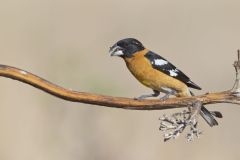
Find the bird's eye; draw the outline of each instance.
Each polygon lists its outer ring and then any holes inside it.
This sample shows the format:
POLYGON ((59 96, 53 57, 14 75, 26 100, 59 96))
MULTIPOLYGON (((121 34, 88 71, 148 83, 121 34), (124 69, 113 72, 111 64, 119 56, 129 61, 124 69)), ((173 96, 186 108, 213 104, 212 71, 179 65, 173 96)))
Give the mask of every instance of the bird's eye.
POLYGON ((127 44, 123 42, 119 42, 118 41, 117 46, 123 47, 127 47, 127 44))

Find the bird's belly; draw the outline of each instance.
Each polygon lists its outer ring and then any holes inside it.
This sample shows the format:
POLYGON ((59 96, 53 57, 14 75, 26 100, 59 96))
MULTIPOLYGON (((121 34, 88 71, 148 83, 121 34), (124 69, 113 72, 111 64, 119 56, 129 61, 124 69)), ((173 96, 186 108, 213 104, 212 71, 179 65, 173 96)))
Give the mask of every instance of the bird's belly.
POLYGON ((156 74, 152 73, 154 72, 145 71, 147 70, 143 70, 139 72, 132 72, 132 73, 136 79, 144 85, 150 88, 157 90, 162 90, 163 87, 168 88, 170 88, 171 85, 167 84, 168 80, 164 78, 165 77, 158 74, 160 73, 156 74))
POLYGON ((185 84, 178 80, 168 76, 164 75, 164 73, 160 73, 158 70, 157 73, 143 71, 142 73, 133 73, 137 80, 147 87, 148 87, 154 90, 158 90, 159 91, 167 94, 169 93, 173 93, 177 96, 189 96, 189 90, 187 86, 185 84))
POLYGON ((127 63, 127 66, 136 79, 144 85, 154 90, 157 90, 163 92, 167 92, 167 90, 173 90, 177 92, 182 92, 182 90, 187 88, 187 86, 182 82, 159 71, 153 68, 152 68, 151 64, 142 66, 144 65, 141 64, 145 64, 147 63, 138 62, 134 63, 127 63))

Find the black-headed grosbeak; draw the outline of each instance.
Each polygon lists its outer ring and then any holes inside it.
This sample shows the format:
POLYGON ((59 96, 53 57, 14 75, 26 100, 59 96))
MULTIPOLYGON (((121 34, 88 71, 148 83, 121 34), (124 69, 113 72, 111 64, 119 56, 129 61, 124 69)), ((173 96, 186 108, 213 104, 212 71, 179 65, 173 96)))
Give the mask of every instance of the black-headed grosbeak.
MULTIPOLYGON (((135 99, 140 100, 149 97, 155 97, 159 96, 161 91, 166 94, 160 99, 164 100, 170 97, 170 95, 174 95, 178 97, 186 97, 194 95, 189 89, 189 87, 200 90, 202 89, 200 87, 190 80, 190 78, 168 61, 159 55, 151 51, 143 46, 141 42, 133 38, 128 38, 121 40, 114 44, 110 49, 111 56, 118 56, 123 58, 128 68, 135 78, 139 81, 144 85, 152 89, 154 94, 143 95, 135 99)), ((206 121, 210 126, 218 125, 218 123, 215 119, 214 116, 219 118, 223 117, 221 113, 217 111, 211 112, 207 110, 203 105, 201 108, 200 114, 206 121)))

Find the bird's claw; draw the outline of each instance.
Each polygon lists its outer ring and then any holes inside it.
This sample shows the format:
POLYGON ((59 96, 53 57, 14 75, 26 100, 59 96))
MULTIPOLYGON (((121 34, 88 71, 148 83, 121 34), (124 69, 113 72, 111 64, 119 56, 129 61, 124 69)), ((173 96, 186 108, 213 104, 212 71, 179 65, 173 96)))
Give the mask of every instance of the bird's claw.
POLYGON ((162 97, 160 97, 160 100, 164 101, 165 100, 169 99, 170 95, 171 94, 167 94, 162 97))
POLYGON ((144 95, 138 97, 134 97, 134 100, 142 100, 146 98, 148 98, 144 95))
POLYGON ((141 100, 152 97, 156 97, 159 96, 160 92, 156 91, 155 90, 153 94, 140 95, 142 96, 136 97, 133 99, 137 100, 141 100))

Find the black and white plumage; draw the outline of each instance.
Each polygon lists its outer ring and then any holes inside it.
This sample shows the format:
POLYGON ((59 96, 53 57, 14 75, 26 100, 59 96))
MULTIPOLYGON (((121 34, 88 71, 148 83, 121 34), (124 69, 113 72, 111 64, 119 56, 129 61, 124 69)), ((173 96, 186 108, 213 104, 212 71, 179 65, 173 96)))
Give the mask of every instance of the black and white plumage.
POLYGON ((153 68, 158 70, 168 75, 169 76, 173 77, 179 80, 184 83, 189 87, 201 90, 201 88, 193 82, 191 81, 189 77, 185 75, 182 71, 178 69, 172 64, 168 61, 159 55, 151 51, 150 51, 144 55, 149 60, 152 65, 153 68))
MULTIPOLYGON (((135 99, 139 100, 144 99, 150 97, 155 97, 159 96, 161 91, 166 94, 160 99, 163 100, 168 99, 171 94, 178 97, 185 97, 192 96, 192 92, 190 91, 189 87, 197 89, 202 89, 200 87, 190 80, 190 78, 172 64, 162 57, 146 48, 145 48, 141 42, 133 38, 127 38, 119 41, 113 45, 110 49, 111 56, 118 56, 124 59, 128 68, 135 78, 141 83, 147 87, 151 88, 154 93, 150 94, 143 95, 135 99)), ((211 127, 218 124, 213 116, 221 118, 222 116, 220 112, 210 112, 203 106, 197 109, 201 109, 201 115, 211 127)))

